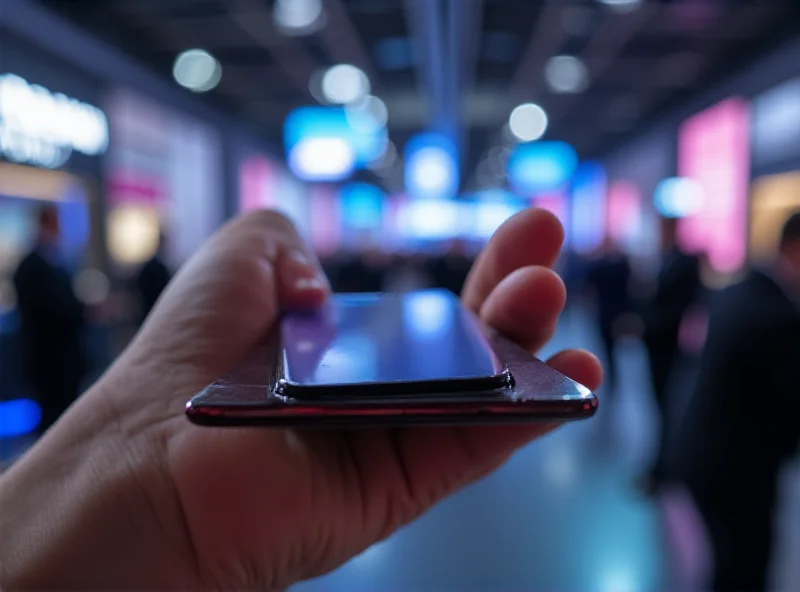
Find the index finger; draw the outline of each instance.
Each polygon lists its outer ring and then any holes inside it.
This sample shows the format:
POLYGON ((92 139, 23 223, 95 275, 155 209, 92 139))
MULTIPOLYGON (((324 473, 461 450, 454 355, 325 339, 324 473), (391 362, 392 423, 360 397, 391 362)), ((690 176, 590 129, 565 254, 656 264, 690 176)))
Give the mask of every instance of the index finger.
POLYGON ((530 266, 538 266, 551 267, 557 258, 564 239, 564 233, 561 223, 552 213, 541 209, 531 208, 516 215, 504 223, 494 235, 478 258, 469 274, 462 292, 462 300, 465 306, 477 313, 488 296, 499 282, 519 268, 530 266))

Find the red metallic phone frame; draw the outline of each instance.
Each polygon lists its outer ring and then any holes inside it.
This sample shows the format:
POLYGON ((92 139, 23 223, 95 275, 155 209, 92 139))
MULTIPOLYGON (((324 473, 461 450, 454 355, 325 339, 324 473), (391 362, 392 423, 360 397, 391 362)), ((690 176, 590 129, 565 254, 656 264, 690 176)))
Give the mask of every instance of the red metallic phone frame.
POLYGON ((589 390, 554 370, 494 330, 479 322, 479 326, 496 355, 508 368, 513 378, 513 386, 483 393, 417 395, 387 399, 348 398, 319 400, 300 400, 283 397, 275 392, 280 345, 275 334, 253 353, 249 360, 232 373, 209 386, 187 403, 186 414, 191 421, 199 425, 222 426, 348 427, 384 425, 523 423, 541 421, 568 421, 591 417, 597 410, 598 400, 589 390))

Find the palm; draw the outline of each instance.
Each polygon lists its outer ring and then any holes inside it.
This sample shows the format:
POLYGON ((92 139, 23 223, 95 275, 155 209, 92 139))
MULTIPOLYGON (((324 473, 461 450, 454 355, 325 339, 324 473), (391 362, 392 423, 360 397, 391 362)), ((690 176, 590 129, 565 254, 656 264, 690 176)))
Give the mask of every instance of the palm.
MULTIPOLYGON (((144 429, 166 457, 162 475, 146 477, 141 509, 171 507, 174 514, 159 517, 158 523, 181 524, 186 529, 174 557, 205 584, 226 588, 283 587, 300 578, 324 573, 418 515, 441 497, 497 466, 518 446, 542 431, 544 427, 426 428, 310 432, 258 429, 211 429, 192 426, 181 415, 185 401, 217 376, 231 370, 264 336, 276 320, 281 303, 292 298, 280 284, 281 272, 267 254, 272 250, 260 225, 238 222, 183 271, 142 333, 107 379, 111 401, 132 432, 144 429), (150 394, 144 401, 129 396, 132 387, 150 394), (167 488, 148 481, 171 483, 167 488)), ((547 339, 563 302, 563 287, 550 271, 525 266, 551 264, 560 245, 559 238, 546 242, 551 219, 542 214, 505 232, 512 254, 502 252, 503 242, 482 258, 466 289, 465 302, 490 322, 533 350, 547 339), (545 236, 533 249, 520 249, 523 234, 545 236)), ((598 379, 594 363, 582 354, 567 356, 554 364, 578 379, 594 384, 598 379)))

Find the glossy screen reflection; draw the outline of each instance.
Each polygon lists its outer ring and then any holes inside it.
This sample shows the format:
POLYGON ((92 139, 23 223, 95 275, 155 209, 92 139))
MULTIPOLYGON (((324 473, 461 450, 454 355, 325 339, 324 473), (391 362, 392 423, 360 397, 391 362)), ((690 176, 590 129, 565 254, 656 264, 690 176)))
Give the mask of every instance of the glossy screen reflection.
POLYGON ((433 290, 400 295, 336 295, 323 310, 313 314, 292 313, 283 319, 282 336, 284 352, 284 380, 296 386, 355 385, 484 379, 503 376, 504 368, 487 344, 478 327, 449 292, 433 290))

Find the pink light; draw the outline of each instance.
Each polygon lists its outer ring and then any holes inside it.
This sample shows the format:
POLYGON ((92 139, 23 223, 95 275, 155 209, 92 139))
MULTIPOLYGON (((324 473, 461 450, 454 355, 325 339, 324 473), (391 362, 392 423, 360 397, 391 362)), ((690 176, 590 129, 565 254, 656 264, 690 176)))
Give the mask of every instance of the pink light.
POLYGON ((748 103, 741 98, 730 98, 688 119, 679 129, 678 175, 692 178, 702 186, 704 199, 702 211, 679 221, 678 242, 684 249, 695 252, 707 252, 711 266, 722 272, 734 271, 744 263, 746 255, 746 226, 749 167, 748 132, 748 103))
POLYGON ((552 213, 558 218, 565 230, 569 228, 568 223, 568 213, 567 202, 564 193, 557 192, 540 194, 533 198, 532 202, 535 207, 544 209, 552 213))
POLYGON ((275 165, 265 158, 260 156, 254 156, 245 161, 240 168, 240 211, 244 212, 258 209, 275 208, 278 202, 278 197, 276 189, 275 165))
POLYGON ((608 191, 608 202, 606 215, 607 229, 607 235, 618 244, 633 248, 641 234, 642 227, 641 212, 641 195, 636 185, 628 181, 617 181, 610 185, 608 191))
POLYGON ((329 255, 335 253, 339 248, 342 240, 341 231, 341 210, 335 189, 326 185, 316 185, 311 187, 310 203, 311 229, 311 240, 314 250, 321 255, 329 255))
POLYGON ((156 177, 152 177, 137 171, 114 171, 108 183, 109 200, 115 203, 143 203, 155 205, 164 201, 166 193, 163 186, 163 181, 156 177))
POLYGON ((383 237, 386 245, 393 246, 399 242, 402 236, 401 213, 408 201, 407 195, 403 194, 390 195, 387 200, 383 212, 383 218, 382 222, 383 228, 383 237))

